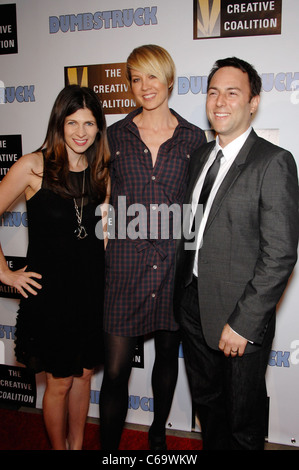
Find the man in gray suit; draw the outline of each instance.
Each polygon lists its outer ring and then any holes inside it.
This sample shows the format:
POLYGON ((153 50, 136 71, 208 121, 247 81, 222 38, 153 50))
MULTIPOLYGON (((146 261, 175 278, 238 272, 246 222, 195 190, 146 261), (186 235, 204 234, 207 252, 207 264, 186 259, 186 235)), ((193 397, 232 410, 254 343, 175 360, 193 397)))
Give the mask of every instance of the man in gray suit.
POLYGON ((179 240, 177 247, 174 305, 177 319, 181 326, 184 354, 192 397, 198 413, 202 432, 204 449, 262 449, 264 445, 267 397, 265 375, 275 329, 275 309, 296 263, 299 226, 298 215, 298 179, 295 161, 289 152, 257 136, 251 126, 252 115, 257 111, 260 99, 261 80, 254 68, 246 62, 235 57, 217 61, 209 76, 206 109, 208 118, 217 135, 216 140, 201 147, 191 156, 189 184, 185 202, 191 204, 195 222, 196 241, 192 244, 187 236, 179 240), (218 162, 217 170, 208 170, 214 160, 218 162), (206 182, 212 171, 214 175, 206 189, 206 182))

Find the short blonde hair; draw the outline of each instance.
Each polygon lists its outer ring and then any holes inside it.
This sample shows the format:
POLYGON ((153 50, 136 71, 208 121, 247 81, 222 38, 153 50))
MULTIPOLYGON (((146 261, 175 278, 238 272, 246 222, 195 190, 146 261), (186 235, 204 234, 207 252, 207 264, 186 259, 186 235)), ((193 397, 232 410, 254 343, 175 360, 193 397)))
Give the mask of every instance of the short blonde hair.
POLYGON ((160 82, 166 84, 169 89, 169 93, 171 93, 174 84, 175 72, 175 65, 169 53, 165 49, 160 46, 149 44, 151 45, 144 45, 134 49, 128 57, 126 67, 126 76, 129 83, 131 86, 131 70, 137 70, 142 73, 150 74, 156 76, 160 82))

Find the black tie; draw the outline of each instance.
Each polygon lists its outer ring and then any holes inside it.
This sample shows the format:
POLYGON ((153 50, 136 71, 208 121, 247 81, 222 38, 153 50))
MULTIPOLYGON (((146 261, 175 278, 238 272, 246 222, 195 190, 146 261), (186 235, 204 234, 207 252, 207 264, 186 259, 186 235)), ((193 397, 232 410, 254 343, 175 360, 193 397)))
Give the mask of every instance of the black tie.
MULTIPOLYGON (((198 206, 202 205, 202 211, 204 212, 209 195, 214 183, 220 167, 220 161, 223 156, 222 150, 219 150, 214 161, 208 170, 202 188, 199 199, 198 206)), ((185 255, 184 272, 185 286, 188 286, 192 282, 194 262, 195 254, 196 250, 186 250, 185 255)), ((194 216, 191 231, 194 232, 195 228, 195 220, 197 215, 198 207, 194 216)), ((183 242, 186 243, 194 243, 195 237, 193 239, 183 242)))
POLYGON ((203 204, 203 212, 205 209, 206 203, 208 199, 210 192, 212 188, 220 167, 220 161, 223 156, 222 150, 219 150, 213 163, 208 170, 203 185, 200 195, 199 200, 199 204, 203 204))

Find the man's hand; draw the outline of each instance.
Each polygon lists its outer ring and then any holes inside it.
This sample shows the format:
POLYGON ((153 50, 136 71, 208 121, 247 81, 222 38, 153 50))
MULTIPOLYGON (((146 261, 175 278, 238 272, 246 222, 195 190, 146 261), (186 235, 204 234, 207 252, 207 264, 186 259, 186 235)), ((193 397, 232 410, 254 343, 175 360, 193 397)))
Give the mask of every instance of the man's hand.
POLYGON ((228 324, 226 324, 223 329, 219 343, 219 349, 224 352, 225 356, 230 356, 234 357, 238 355, 241 356, 243 355, 248 342, 246 339, 234 332, 228 324))

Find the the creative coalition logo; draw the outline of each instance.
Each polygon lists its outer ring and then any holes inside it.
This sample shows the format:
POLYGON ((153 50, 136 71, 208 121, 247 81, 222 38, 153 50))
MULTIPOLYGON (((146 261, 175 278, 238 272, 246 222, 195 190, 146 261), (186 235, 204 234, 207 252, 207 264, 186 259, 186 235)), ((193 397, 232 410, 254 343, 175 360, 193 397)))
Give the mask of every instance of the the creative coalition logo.
POLYGON ((5 406, 6 405, 19 407, 24 406, 35 408, 36 404, 36 397, 37 395, 35 377, 34 373, 26 368, 0 364, 0 404, 5 406))
POLYGON ((89 65, 65 67, 65 85, 74 84, 91 88, 94 92, 99 94, 99 98, 101 102, 105 114, 126 114, 137 108, 136 102, 131 92, 125 76, 125 63, 115 63, 111 64, 89 65))
POLYGON ((2 135, 0 138, 0 182, 9 170, 12 165, 22 156, 22 144, 21 135, 2 135))
MULTIPOLYGON (((0 297, 16 299, 20 299, 21 298, 21 294, 17 291, 17 289, 11 286, 9 286, 0 282, 0 297)), ((22 268, 27 265, 26 264, 26 259, 22 257, 14 257, 6 256, 6 262, 10 269, 14 271, 22 268)))
POLYGON ((247 36, 266 35, 281 34, 281 20, 282 0, 274 0, 266 1, 262 0, 256 1, 232 0, 194 0, 194 39, 199 39, 247 36))
POLYGON ((13 54, 18 53, 17 28, 16 13, 16 4, 6 4, 4 5, 0 5, 0 55, 9 54, 13 54))

